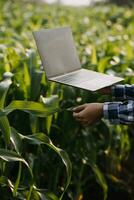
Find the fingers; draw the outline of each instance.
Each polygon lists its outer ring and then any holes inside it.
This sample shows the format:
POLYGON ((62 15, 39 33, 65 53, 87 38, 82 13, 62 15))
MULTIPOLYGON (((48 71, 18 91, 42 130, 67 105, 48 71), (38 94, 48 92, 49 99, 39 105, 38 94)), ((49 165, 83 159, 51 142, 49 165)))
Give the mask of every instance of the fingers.
POLYGON ((81 118, 82 114, 82 111, 85 109, 86 105, 87 104, 82 104, 84 105, 81 105, 73 109, 73 117, 76 118, 81 118))
POLYGON ((82 104, 84 105, 81 105, 73 109, 74 112, 79 112, 83 110, 86 106, 86 104, 82 104))
POLYGON ((73 116, 75 116, 75 120, 79 123, 84 127, 86 127, 92 124, 92 123, 93 122, 89 121, 83 117, 81 115, 82 112, 78 113, 73 113, 73 116))
POLYGON ((85 112, 88 105, 89 104, 84 104, 82 105, 81 105, 73 109, 73 116, 77 122, 79 122, 82 126, 86 127, 86 126, 90 125, 89 119, 87 119, 86 114, 86 112, 85 112))
POLYGON ((76 117, 75 120, 79 122, 85 122, 85 119, 84 119, 80 117, 76 117))
POLYGON ((81 112, 76 113, 78 112, 73 112, 73 116, 74 118, 78 118, 82 119, 83 118, 84 120, 83 113, 85 111, 79 111, 81 112))
POLYGON ((81 123, 82 124, 87 124, 89 122, 84 118, 80 117, 76 117, 75 119, 76 121, 81 123))
POLYGON ((73 112, 73 117, 76 118, 81 118, 80 115, 80 113, 77 113, 73 112))

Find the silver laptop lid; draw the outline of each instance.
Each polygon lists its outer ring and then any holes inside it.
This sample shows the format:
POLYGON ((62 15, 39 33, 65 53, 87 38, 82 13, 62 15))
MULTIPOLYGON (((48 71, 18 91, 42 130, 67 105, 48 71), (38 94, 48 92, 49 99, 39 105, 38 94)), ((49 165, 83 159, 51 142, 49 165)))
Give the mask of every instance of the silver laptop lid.
POLYGON ((34 36, 38 49, 42 62, 44 68, 46 72, 46 74, 48 78, 60 75, 65 74, 72 71, 81 69, 79 58, 77 54, 72 34, 70 27, 61 27, 63 28, 48 29, 44 29, 34 32, 34 36))

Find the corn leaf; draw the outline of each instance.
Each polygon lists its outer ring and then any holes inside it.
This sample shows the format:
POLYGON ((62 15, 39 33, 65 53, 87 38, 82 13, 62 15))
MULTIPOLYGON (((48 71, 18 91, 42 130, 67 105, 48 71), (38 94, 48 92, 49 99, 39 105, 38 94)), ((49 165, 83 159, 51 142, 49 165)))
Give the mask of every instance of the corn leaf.
POLYGON ((103 190, 104 196, 104 200, 108 199, 107 198, 108 187, 105 179, 104 176, 98 167, 95 163, 89 162, 91 163, 88 163, 91 168, 93 171, 96 177, 96 179, 102 188, 103 190))
POLYGON ((8 145, 10 140, 11 129, 9 123, 8 118, 6 116, 2 116, 0 119, 0 128, 4 136, 5 141, 6 145, 8 145))
POLYGON ((37 71, 32 71, 31 74, 31 82, 30 95, 30 99, 34 101, 36 100, 39 95, 40 91, 40 83, 42 79, 42 76, 44 72, 39 70, 38 71, 36 70, 37 71))
POLYGON ((18 188, 19 186, 21 175, 22 169, 22 165, 20 161, 19 163, 19 167, 18 174, 15 184, 14 184, 13 197, 16 197, 18 188))
POLYGON ((15 162, 15 161, 24 163, 27 167, 28 168, 32 178, 33 178, 33 174, 31 168, 30 167, 24 158, 21 157, 21 155, 13 151, 0 148, 0 158, 5 161, 8 162, 15 162))
MULTIPOLYGON (((10 78, 12 74, 10 72, 10 74, 5 73, 5 75, 4 73, 5 79, 1 82, 0 83, 0 108, 1 110, 4 106, 7 93, 9 88, 12 83, 11 79, 10 78), (9 74, 10 75, 9 78, 6 76, 9 74)), ((10 139, 10 132, 11 132, 8 119, 6 116, 4 116, 0 118, 0 128, 4 136, 5 142, 8 146, 10 139)))
MULTIPOLYGON (((18 134, 20 138, 24 139, 22 140, 27 140, 29 143, 37 145, 45 144, 55 151, 61 158, 66 168, 67 176, 67 180, 64 191, 61 196, 60 199, 61 200, 64 194, 70 183, 72 171, 72 166, 69 158, 67 153, 63 150, 59 148, 56 147, 52 142, 48 136, 47 136, 43 133, 39 133, 31 135, 25 136, 18 133, 14 131, 14 134, 18 134)), ((15 144, 15 141, 14 142, 15 144)))
POLYGON ((11 112, 15 110, 21 110, 37 116, 40 117, 46 117, 53 114, 59 110, 57 107, 52 106, 46 107, 46 106, 42 104, 44 103, 39 103, 31 101, 21 101, 17 100, 13 101, 6 107, 2 110, 0 112, 0 116, 8 115, 11 112))
POLYGON ((93 46, 92 49, 92 56, 91 61, 92 59, 92 64, 96 64, 95 65, 97 64, 97 55, 95 46, 93 46))
POLYGON ((12 143, 13 144, 15 149, 18 154, 21 153, 22 147, 22 138, 20 134, 12 127, 11 130, 11 135, 10 139, 12 143))
POLYGON ((11 79, 7 79, 9 78, 6 79, 1 82, 0 83, 0 108, 3 108, 5 103, 5 99, 9 88, 12 82, 11 79))
MULTIPOLYGON (((40 100, 43 104, 44 102, 44 105, 48 106, 47 107, 51 106, 58 107, 59 101, 58 95, 53 95, 49 97, 46 97, 40 96, 40 100)), ((52 123, 53 116, 50 116, 46 118, 46 127, 49 135, 50 131, 50 130, 52 123)))

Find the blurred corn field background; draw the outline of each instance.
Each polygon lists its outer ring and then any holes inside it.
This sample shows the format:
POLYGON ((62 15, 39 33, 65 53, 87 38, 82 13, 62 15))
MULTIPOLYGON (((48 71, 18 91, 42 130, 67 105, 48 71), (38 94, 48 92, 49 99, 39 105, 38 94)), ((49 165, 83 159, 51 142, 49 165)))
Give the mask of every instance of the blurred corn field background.
POLYGON ((104 120, 97 124, 88 128, 84 128, 74 121, 72 114, 66 108, 89 102, 97 102, 112 101, 111 97, 104 96, 75 88, 53 83, 47 81, 35 44, 33 37, 32 32, 41 28, 52 28, 66 25, 72 27, 73 35, 82 66, 84 68, 90 69, 105 73, 124 77, 124 83, 134 84, 134 9, 131 5, 132 1, 124 7, 120 5, 120 1, 116 4, 103 3, 92 7, 80 7, 76 8, 60 6, 60 4, 48 5, 39 1, 33 1, 1 0, 0 3, 0 105, 0 200, 7 200, 17 199, 24 200, 107 200, 120 199, 125 200, 134 200, 134 138, 133 125, 129 126, 117 125, 116 126, 110 125, 104 120))

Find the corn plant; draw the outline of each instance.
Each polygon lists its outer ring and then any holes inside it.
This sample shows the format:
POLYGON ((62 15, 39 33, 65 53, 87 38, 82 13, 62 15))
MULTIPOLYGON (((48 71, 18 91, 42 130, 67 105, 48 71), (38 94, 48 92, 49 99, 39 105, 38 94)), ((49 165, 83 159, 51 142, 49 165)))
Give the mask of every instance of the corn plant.
POLYGON ((115 199, 118 190, 119 198, 127 200, 133 197, 134 192, 133 187, 134 174, 133 169, 133 127, 119 126, 112 126, 102 120, 100 123, 88 128, 84 128, 74 121, 72 114, 67 108, 87 102, 96 102, 113 101, 110 97, 103 96, 74 88, 62 86, 58 84, 51 83, 47 81, 33 40, 32 31, 44 28, 70 25, 72 30, 82 67, 113 75, 118 75, 125 78, 125 83, 133 84, 133 76, 134 64, 133 60, 134 48, 134 29, 133 31, 134 19, 133 8, 110 6, 104 5, 91 8, 78 8, 62 7, 54 5, 50 6, 37 2, 23 1, 19 2, 15 0, 13 1, 0 1, 0 74, 0 159, 0 195, 3 199, 55 199, 76 200, 85 199, 92 200, 115 199), (65 174, 64 164, 68 173, 65 174), (72 164, 72 179, 71 176, 71 162, 72 164), (57 154, 52 151, 53 149, 57 154))
MULTIPOLYGON (((17 197, 22 196, 27 199, 36 198, 37 199, 41 198, 42 200, 46 196, 40 192, 36 185, 36 184, 32 170, 32 166, 30 166, 26 160, 22 155, 25 150, 22 147, 23 141, 26 141, 31 144, 39 146, 43 145, 43 144, 54 150, 61 158, 63 162, 66 167, 67 175, 67 182, 65 187, 65 191, 69 184, 71 176, 71 164, 68 156, 62 149, 55 147, 49 137, 43 133, 39 132, 35 133, 31 135, 24 135, 20 134, 17 130, 10 126, 10 123, 8 119, 8 115, 15 110, 20 110, 29 113, 29 115, 43 118, 51 115, 56 112, 58 108, 51 102, 53 97, 48 98, 46 103, 29 101, 15 100, 11 101, 10 104, 5 107, 5 102, 6 96, 10 87, 12 83, 11 79, 12 75, 10 72, 8 75, 4 73, 4 80, 0 82, 0 95, 1 93, 0 106, 1 110, 0 115, 0 122, 1 132, 3 135, 3 141, 5 145, 0 149, 1 167, 1 183, 4 187, 6 186, 10 188, 13 198, 17 197), (14 183, 6 175, 7 164, 4 162, 15 162, 18 161, 19 165, 18 174, 14 183), (27 188, 23 184, 23 188, 21 188, 19 192, 19 186, 21 178, 22 172, 22 163, 26 166, 28 170, 30 175, 30 179, 27 188), (25 193, 24 197, 21 193, 21 190, 25 193)), ((54 195, 50 194, 46 192, 49 199, 59 199, 54 195)), ((64 191, 60 198, 61 200, 64 193, 64 191)), ((58 99, 55 98, 56 102, 58 99)))

